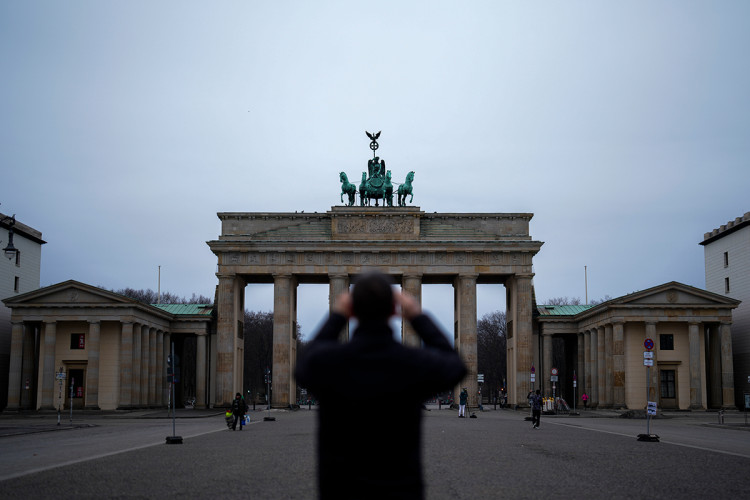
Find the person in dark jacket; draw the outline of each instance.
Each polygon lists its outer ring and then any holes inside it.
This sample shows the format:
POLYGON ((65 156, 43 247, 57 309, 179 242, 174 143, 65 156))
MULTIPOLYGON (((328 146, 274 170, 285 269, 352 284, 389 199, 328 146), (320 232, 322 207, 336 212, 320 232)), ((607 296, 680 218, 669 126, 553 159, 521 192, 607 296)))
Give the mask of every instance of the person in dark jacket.
POLYGON ((543 403, 543 399, 540 393, 540 389, 537 389, 535 394, 533 394, 531 398, 532 414, 532 425, 534 429, 539 429, 540 423, 540 419, 543 403))
POLYGON ((423 402, 434 394, 454 387, 466 374, 466 368, 444 334, 421 309, 415 298, 394 292, 386 276, 374 273, 363 276, 357 281, 351 294, 345 293, 337 298, 332 313, 297 360, 296 378, 298 383, 319 398, 317 455, 319 497, 356 499, 367 498, 423 498, 421 455, 421 415, 423 402), (407 347, 395 341, 388 320, 395 313, 397 304, 423 342, 423 348, 407 347), (340 344, 337 337, 351 316, 359 321, 349 343, 340 344))
POLYGON ((247 411, 248 407, 246 403, 242 397, 240 393, 236 393, 235 398, 232 403, 232 412, 234 419, 232 425, 232 430, 236 430, 237 423, 239 422, 241 431, 244 423, 243 420, 244 416, 247 411))

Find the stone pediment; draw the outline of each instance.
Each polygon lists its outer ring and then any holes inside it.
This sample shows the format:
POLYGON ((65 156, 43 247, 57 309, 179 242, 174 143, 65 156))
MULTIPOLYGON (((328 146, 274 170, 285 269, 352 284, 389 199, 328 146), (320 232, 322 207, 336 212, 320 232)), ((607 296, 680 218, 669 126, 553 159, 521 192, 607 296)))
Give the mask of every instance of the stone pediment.
POLYGON ((110 304, 117 303, 130 304, 138 302, 124 296, 72 280, 41 288, 3 301, 8 305, 33 305, 56 304, 110 304))
POLYGON ((624 296, 609 302, 610 305, 645 306, 656 305, 660 306, 671 305, 684 307, 692 305, 699 306, 736 306, 740 301, 717 294, 676 282, 670 282, 665 284, 624 296))

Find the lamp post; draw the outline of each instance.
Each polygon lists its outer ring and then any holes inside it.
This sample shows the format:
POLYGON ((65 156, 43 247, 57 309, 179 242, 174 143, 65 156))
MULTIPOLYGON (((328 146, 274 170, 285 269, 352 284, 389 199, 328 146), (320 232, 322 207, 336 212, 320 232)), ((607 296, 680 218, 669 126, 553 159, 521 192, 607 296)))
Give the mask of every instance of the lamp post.
POLYGON ((13 244, 13 228, 15 224, 15 214, 12 216, 3 218, 2 223, 9 225, 8 234, 8 242, 7 246, 3 250, 4 254, 9 260, 16 256, 18 251, 13 244))

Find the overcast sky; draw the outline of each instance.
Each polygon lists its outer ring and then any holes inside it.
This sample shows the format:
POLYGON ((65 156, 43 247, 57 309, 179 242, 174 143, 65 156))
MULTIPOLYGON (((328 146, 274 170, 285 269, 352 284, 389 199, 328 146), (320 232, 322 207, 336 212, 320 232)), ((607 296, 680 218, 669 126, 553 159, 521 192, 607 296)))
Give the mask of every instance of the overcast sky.
MULTIPOLYGON (((276 2, 160 2, 0 1, 0 210, 44 233, 41 286, 71 279, 109 288, 156 288, 160 264, 162 292, 214 296, 216 259, 205 242, 220 235, 219 211, 326 211, 340 203, 340 170, 357 180, 371 155, 365 130, 382 132, 379 152, 398 183, 414 169, 414 204, 427 212, 532 212, 531 237, 545 242, 534 264, 537 301, 559 296, 585 297, 584 265, 588 270, 588 299, 615 297, 673 280, 704 288, 703 234, 750 210, 748 192, 750 149, 750 2, 741 1, 522 2, 480 1, 276 2)), ((327 310, 327 286, 300 287, 300 324, 308 332, 327 310)), ((425 286, 424 302, 450 328, 450 286, 425 286)), ((479 315, 505 307, 503 288, 480 286, 479 315)), ((269 287, 248 287, 248 309, 270 310, 273 305, 269 287)))

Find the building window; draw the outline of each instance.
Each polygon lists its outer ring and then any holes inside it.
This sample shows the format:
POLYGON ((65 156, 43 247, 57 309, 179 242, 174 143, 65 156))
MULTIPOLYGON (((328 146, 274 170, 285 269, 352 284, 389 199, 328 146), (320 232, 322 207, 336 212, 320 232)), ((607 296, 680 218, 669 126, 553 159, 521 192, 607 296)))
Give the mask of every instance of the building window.
POLYGON ((660 370, 661 394, 661 398, 665 399, 674 399, 676 394, 675 387, 675 370, 660 370))
POLYGON ((725 293, 730 293, 730 286, 729 277, 726 277, 724 281, 725 281, 725 293))
POLYGON ((70 339, 70 349, 72 350, 81 349, 85 349, 85 334, 71 334, 70 339))
POLYGON ((724 252, 724 266, 725 268, 729 266, 729 262, 728 251, 726 252, 724 252))
POLYGON ((16 276, 14 279, 14 292, 19 292, 20 286, 20 278, 16 276))
POLYGON ((660 350, 674 350, 674 341, 673 334, 660 334, 660 350))
POLYGON ((18 267, 20 267, 20 250, 16 249, 15 265, 18 267))

